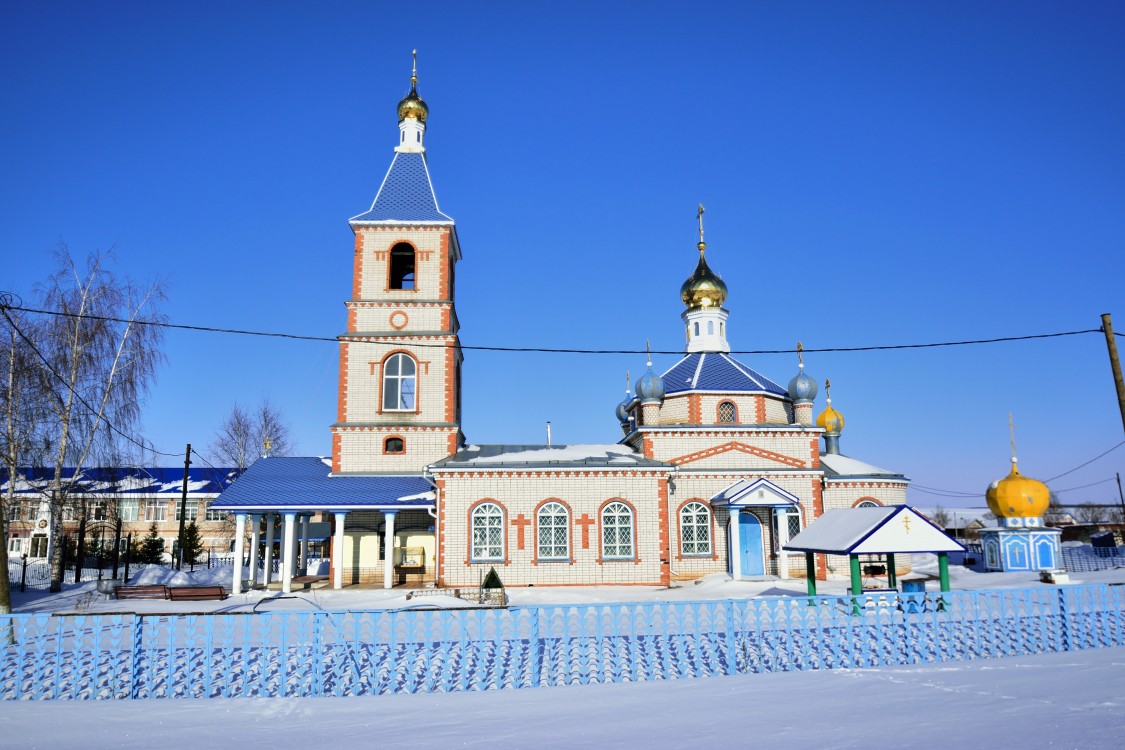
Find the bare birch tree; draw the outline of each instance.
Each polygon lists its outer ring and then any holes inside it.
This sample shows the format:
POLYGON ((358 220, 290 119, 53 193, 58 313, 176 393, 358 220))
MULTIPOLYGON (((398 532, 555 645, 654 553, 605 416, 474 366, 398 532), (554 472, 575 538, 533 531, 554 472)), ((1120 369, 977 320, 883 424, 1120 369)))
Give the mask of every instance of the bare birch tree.
POLYGON ((255 412, 249 414, 238 403, 234 404, 229 414, 216 433, 209 450, 212 459, 220 466, 235 468, 240 473, 261 456, 288 456, 293 448, 289 427, 280 414, 268 401, 263 401, 255 412))
POLYGON ((0 299, 0 354, 3 376, 0 391, 0 459, 7 478, 5 493, 0 505, 0 601, 0 614, 11 613, 9 580, 7 523, 10 508, 19 507, 21 500, 16 494, 21 467, 30 466, 33 447, 37 440, 37 427, 42 424, 39 410, 43 403, 41 396, 36 389, 39 383, 30 347, 21 334, 34 341, 36 323, 18 311, 9 309, 10 299, 0 299))
POLYGON ((64 245, 55 252, 58 269, 38 290, 42 308, 53 313, 44 320, 35 348, 49 416, 47 425, 49 468, 53 469, 48 494, 49 503, 51 591, 60 591, 63 571, 61 537, 64 508, 82 472, 97 456, 99 447, 121 439, 140 445, 129 433, 139 420, 141 404, 162 356, 163 331, 159 326, 145 325, 141 321, 163 322, 157 306, 165 298, 162 283, 140 288, 128 279, 118 279, 107 266, 113 252, 90 254, 84 266, 79 266, 64 245), (65 467, 74 467, 73 475, 65 476, 65 467))

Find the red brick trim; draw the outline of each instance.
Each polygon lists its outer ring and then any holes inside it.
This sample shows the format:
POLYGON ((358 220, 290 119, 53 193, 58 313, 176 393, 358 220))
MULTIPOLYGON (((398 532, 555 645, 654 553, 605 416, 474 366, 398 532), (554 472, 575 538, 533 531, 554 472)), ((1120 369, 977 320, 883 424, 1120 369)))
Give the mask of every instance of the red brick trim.
POLYGON ((735 441, 727 442, 727 443, 668 460, 671 464, 679 465, 693 462, 731 451, 737 451, 771 460, 796 468, 806 468, 806 462, 789 456, 735 441))
POLYGON ((858 499, 854 502, 851 507, 854 508, 858 507, 864 503, 874 503, 875 505, 882 506, 885 504, 874 497, 866 496, 858 499))
POLYGON ((409 317, 405 311, 401 310, 394 310, 388 317, 388 325, 397 330, 403 330, 409 323, 409 317), (396 323, 396 319, 401 322, 396 323))
POLYGON ((766 423, 766 409, 764 397, 759 395, 754 397, 755 411, 756 423, 761 424, 766 423))

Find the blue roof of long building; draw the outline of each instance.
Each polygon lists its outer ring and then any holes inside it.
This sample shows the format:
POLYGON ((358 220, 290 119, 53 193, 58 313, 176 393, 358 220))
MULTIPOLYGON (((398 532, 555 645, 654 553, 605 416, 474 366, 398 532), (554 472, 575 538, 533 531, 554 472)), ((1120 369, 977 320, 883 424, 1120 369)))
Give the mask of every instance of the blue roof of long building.
POLYGON ((222 510, 318 510, 382 508, 419 508, 432 507, 434 502, 433 485, 421 475, 332 476, 327 460, 319 457, 271 457, 258 460, 214 501, 211 508, 222 510))
POLYGON ((688 354, 662 376, 666 394, 691 391, 738 392, 770 393, 788 398, 788 393, 786 389, 724 353, 718 352, 697 352, 688 354))
POLYGON ((351 219, 351 223, 399 222, 406 223, 452 223, 453 219, 439 210, 424 154, 409 152, 396 153, 370 210, 351 219))
MULTIPOLYGON (((62 472, 64 488, 70 493, 93 495, 163 495, 176 496, 183 492, 184 467, 102 467, 86 468, 76 473, 75 467, 65 467, 62 472)), ((236 468, 196 467, 189 468, 187 485, 189 493, 218 494, 238 476, 236 468)), ((53 479, 54 469, 41 467, 27 467, 18 469, 14 492, 22 495, 43 493, 53 479)), ((0 469, 0 493, 7 491, 8 472, 0 469)))

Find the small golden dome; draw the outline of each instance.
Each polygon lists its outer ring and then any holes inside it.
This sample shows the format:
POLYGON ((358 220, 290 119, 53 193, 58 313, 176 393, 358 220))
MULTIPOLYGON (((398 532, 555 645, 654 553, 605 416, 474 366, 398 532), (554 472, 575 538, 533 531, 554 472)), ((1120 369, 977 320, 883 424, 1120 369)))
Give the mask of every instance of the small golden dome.
POLYGON ((727 287, 720 277, 709 269, 705 259, 705 243, 701 241, 698 246, 700 254, 698 263, 694 273, 681 285, 681 298, 685 305, 690 309, 714 307, 721 307, 727 296, 727 287))
POLYGON ((398 103, 398 110, 399 123, 408 118, 416 119, 424 124, 428 116, 428 107, 418 95, 416 89, 417 79, 417 52, 416 48, 413 52, 414 61, 411 78, 411 89, 408 95, 398 103))
POLYGON ((418 95, 416 91, 416 79, 412 78, 411 92, 398 103, 398 116, 400 122, 408 118, 416 119, 424 123, 428 116, 428 107, 425 103, 418 95))
POLYGON ((1021 475, 1013 457, 1011 473, 1004 478, 993 482, 986 491, 986 498, 990 511, 998 518, 1018 518, 1042 517, 1047 511, 1050 501, 1050 492, 1046 485, 1041 482, 1021 475))
POLYGON ((816 421, 817 425, 823 428, 829 433, 841 433, 844 427, 844 419, 843 415, 834 409, 831 405, 830 399, 828 404, 824 410, 818 416, 816 421))

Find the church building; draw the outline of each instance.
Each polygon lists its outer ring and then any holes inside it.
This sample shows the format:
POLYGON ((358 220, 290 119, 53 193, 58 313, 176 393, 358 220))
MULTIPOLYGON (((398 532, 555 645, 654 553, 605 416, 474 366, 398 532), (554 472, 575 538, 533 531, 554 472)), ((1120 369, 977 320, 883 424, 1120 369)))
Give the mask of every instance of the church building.
MULTIPOLYGON (((454 219, 440 210, 427 165, 425 138, 429 109, 418 93, 416 69, 407 96, 398 104, 398 137, 390 164, 371 207, 349 220, 355 237, 346 331, 340 335, 338 401, 330 458, 262 458, 217 498, 212 508, 235 513, 237 557, 249 533, 251 568, 280 541, 282 588, 305 571, 301 553, 312 526, 331 530, 331 583, 337 587, 357 583, 451 587, 475 586, 494 567, 506 586, 591 585, 663 586, 724 571, 735 578, 805 576, 805 557, 782 550, 787 540, 828 509, 905 503, 907 478, 840 453, 843 417, 830 403, 813 419, 818 386, 800 361, 786 388, 732 356, 727 287, 708 264, 701 205, 694 272, 679 287, 686 344, 682 358, 658 374, 651 363, 615 409, 621 437, 617 443, 572 445, 484 445, 467 442, 461 413, 463 356, 455 300, 455 272, 462 252, 454 219)), ((832 574, 832 560, 819 557, 816 576, 832 574)))

